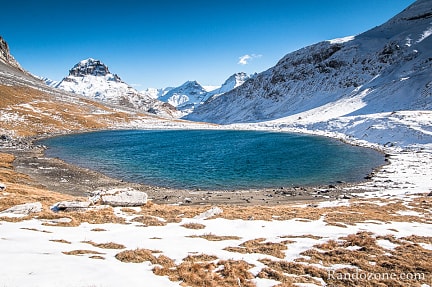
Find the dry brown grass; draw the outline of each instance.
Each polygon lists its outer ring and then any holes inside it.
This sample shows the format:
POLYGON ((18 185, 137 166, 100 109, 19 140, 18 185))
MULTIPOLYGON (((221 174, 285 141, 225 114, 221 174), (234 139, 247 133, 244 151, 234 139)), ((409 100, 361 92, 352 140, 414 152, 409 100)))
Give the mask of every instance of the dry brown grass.
POLYGON ((123 251, 117 254, 116 254, 115 258, 122 262, 129 263, 140 263, 148 261, 153 264, 158 264, 168 268, 174 267, 175 265, 173 260, 163 255, 155 256, 154 253, 160 253, 160 251, 156 251, 147 249, 136 249, 134 250, 129 250, 123 251))
POLYGON ((308 207, 294 207, 288 205, 284 206, 248 206, 244 207, 232 206, 223 206, 222 208, 224 212, 217 217, 228 219, 239 219, 248 220, 252 218, 255 220, 264 220, 268 221, 279 220, 281 221, 293 219, 297 219, 318 220, 322 214, 322 210, 318 208, 308 207))
POLYGON ((273 261, 269 259, 262 259, 261 262, 268 266, 267 268, 263 268, 258 275, 259 278, 266 278, 275 280, 281 282, 281 284, 276 286, 297 286, 293 283, 310 283, 318 285, 321 285, 319 281, 313 278, 323 278, 327 276, 327 270, 319 268, 315 266, 303 264, 295 262, 279 261, 273 261))
POLYGON ((204 229, 206 226, 204 224, 196 223, 184 223, 186 224, 182 224, 181 226, 189 229, 196 229, 196 230, 200 229, 204 229))
POLYGON ((104 260, 106 259, 102 256, 98 255, 92 255, 94 256, 89 256, 90 259, 95 259, 104 260))
POLYGON ((209 241, 216 241, 233 240, 240 240, 241 238, 242 237, 234 236, 225 236, 215 235, 211 233, 207 233, 209 234, 198 235, 194 235, 188 236, 186 237, 195 238, 201 238, 205 239, 209 241))
POLYGON ((37 229, 35 228, 30 228, 22 227, 19 229, 26 230, 39 232, 46 233, 53 233, 50 231, 37 229))
POLYGON ((411 236, 400 238, 407 241, 410 241, 416 243, 421 243, 432 244, 432 237, 430 236, 425 236, 411 235, 411 236))
POLYGON ((62 252, 63 254, 68 255, 79 255, 77 256, 81 255, 94 254, 100 255, 105 253, 101 253, 97 251, 89 250, 71 250, 73 251, 62 252))
POLYGON ((98 232, 108 231, 106 229, 100 228, 94 228, 92 229, 91 230, 91 231, 98 232))
POLYGON ((66 97, 64 98, 58 97, 27 87, 13 87, 0 85, 0 109, 4 109, 11 113, 15 114, 23 120, 21 121, 4 121, 0 122, 2 128, 13 131, 19 136, 30 136, 44 133, 48 131, 54 132, 76 130, 100 129, 109 127, 114 123, 126 123, 133 119, 138 117, 145 118, 159 118, 156 116, 151 116, 138 113, 135 115, 124 112, 120 112, 88 99, 76 98, 72 101, 66 97), (31 108, 21 105, 28 104, 43 112, 36 111, 31 108), (106 112, 102 113, 93 114, 95 110, 106 112))
POLYGON ((82 241, 82 243, 84 243, 92 245, 92 246, 104 249, 125 249, 126 247, 124 245, 112 242, 104 243, 96 243, 92 241, 82 241))
POLYGON ((151 216, 140 216, 135 218, 131 221, 136 222, 138 222, 143 224, 146 226, 165 226, 167 223, 155 217, 151 216))
POLYGON ((192 218, 197 215, 211 208, 211 206, 179 206, 165 205, 161 205, 149 203, 142 207, 142 210, 138 213, 146 216, 150 216, 157 217, 165 219, 167 223, 179 223, 184 218, 192 218))
POLYGON ((284 241, 280 243, 264 242, 266 238, 260 238, 251 240, 245 242, 236 247, 228 247, 223 249, 230 252, 245 253, 256 253, 270 255, 279 258, 285 258, 284 250, 288 250, 286 244, 292 243, 292 241, 284 241))
POLYGON ((211 263, 207 262, 201 263, 186 261, 182 262, 181 264, 170 268, 156 266, 153 271, 156 275, 167 276, 172 281, 176 282, 181 281, 182 286, 200 287, 204 286, 211 287, 231 287, 235 286, 250 287, 256 286, 249 280, 255 278, 249 271, 253 266, 243 261, 223 260, 216 263, 211 263))
MULTIPOLYGON (((360 232, 340 238, 338 241, 331 241, 324 244, 314 246, 320 250, 310 249, 301 254, 308 257, 300 261, 308 264, 314 263, 326 266, 330 266, 337 264, 352 265, 353 269, 345 270, 336 270, 339 272, 345 272, 354 273, 355 268, 359 268, 360 272, 372 274, 424 274, 425 278, 420 280, 405 282, 392 278, 385 278, 356 282, 347 279, 339 280, 330 277, 326 274, 320 277, 329 285, 342 286, 402 286, 419 286, 427 283, 428 278, 432 277, 432 252, 423 248, 419 245, 413 242, 404 241, 410 237, 401 240, 397 239, 392 236, 382 236, 378 239, 386 239, 395 243, 402 243, 393 250, 388 250, 384 249, 377 244, 376 239, 370 232, 360 232), (360 247, 353 250, 345 249, 350 246, 355 246, 360 247)), ((325 269, 321 269, 321 273, 326 273, 325 269)), ((417 240, 414 236, 413 240, 417 240)))
POLYGON ((139 213, 137 211, 131 208, 125 207, 120 209, 122 210, 121 211, 125 213, 131 214, 131 215, 139 213))
POLYGON ((310 234, 306 234, 304 235, 289 235, 279 236, 279 238, 307 238, 317 240, 322 239, 323 237, 310 234))
MULTIPOLYGON (((409 209, 402 200, 395 200, 384 205, 379 206, 379 205, 372 203, 367 200, 358 200, 352 202, 350 206, 342 206, 334 208, 324 208, 325 220, 328 224, 333 225, 343 224, 348 225, 353 225, 357 223, 361 223, 375 221, 378 225, 381 222, 415 222, 432 223, 431 216, 424 216, 402 215, 398 214, 398 211, 415 211, 423 213, 428 209, 414 207, 409 209)), ((415 200, 413 205, 432 206, 432 200, 426 197, 424 198, 415 200)), ((430 211, 426 213, 430 214, 430 211)))
POLYGON ((184 257, 183 261, 188 262, 200 263, 205 262, 209 262, 217 260, 218 258, 217 256, 204 254, 200 254, 198 255, 188 255, 185 259, 184 257))
POLYGON ((57 240, 53 239, 54 240, 49 240, 53 242, 68 244, 70 244, 72 243, 66 240, 62 239, 57 240))

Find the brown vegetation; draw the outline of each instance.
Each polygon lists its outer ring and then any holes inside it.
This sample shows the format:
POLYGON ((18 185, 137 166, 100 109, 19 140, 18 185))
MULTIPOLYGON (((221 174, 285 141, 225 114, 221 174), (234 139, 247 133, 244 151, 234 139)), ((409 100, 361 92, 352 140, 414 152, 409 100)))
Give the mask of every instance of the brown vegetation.
POLYGON ((81 243, 86 243, 92 245, 92 246, 104 249, 122 249, 126 248, 124 245, 112 242, 104 243, 96 243, 92 241, 84 241, 81 243))
POLYGON ((101 255, 99 254, 103 254, 105 253, 101 253, 97 251, 89 250, 74 250, 72 251, 62 252, 63 254, 68 255, 79 255, 94 254, 101 255))
POLYGON ((136 249, 134 250, 129 250, 123 251, 119 253, 115 256, 119 261, 127 263, 140 263, 148 261, 153 264, 159 264, 168 268, 175 266, 174 261, 163 255, 155 256, 154 253, 160 253, 160 251, 156 251, 147 249, 136 249))
POLYGON ((184 223, 186 224, 182 224, 181 226, 189 229, 204 229, 206 226, 202 224, 198 223, 184 223))
POLYGON ((49 240, 53 242, 68 244, 70 244, 72 243, 68 241, 63 239, 58 240, 52 239, 54 240, 49 240))
POLYGON ((279 258, 285 258, 284 250, 288 250, 286 244, 292 243, 292 241, 284 241, 280 243, 264 242, 266 238, 257 238, 259 239, 250 240, 245 242, 241 244, 237 247, 228 247, 223 250, 232 252, 243 253, 257 253, 269 255, 279 258))
POLYGON ((166 222, 162 221, 159 219, 155 217, 151 216, 140 216, 135 218, 131 221, 136 222, 138 222, 143 224, 146 226, 165 226, 166 224, 166 222))
POLYGON ((217 256, 204 254, 201 254, 197 255, 188 255, 185 259, 184 257, 183 261, 188 262, 192 262, 196 263, 196 262, 200 263, 205 262, 209 262, 217 260, 218 258, 217 256))
POLYGON ((204 286, 209 287, 230 287, 234 286, 251 287, 256 286, 249 280, 255 278, 249 271, 253 266, 244 261, 222 260, 215 263, 206 262, 200 263, 189 261, 185 261, 174 267, 168 268, 162 265, 162 267, 156 266, 153 271, 156 275, 167 276, 172 281, 181 281, 182 286, 200 287, 204 286))
POLYGON ((199 235, 194 235, 188 236, 186 237, 195 238, 201 238, 205 239, 209 241, 216 241, 233 240, 240 240, 241 238, 242 237, 234 236, 225 236, 215 235, 211 233, 207 233, 209 234, 199 235))

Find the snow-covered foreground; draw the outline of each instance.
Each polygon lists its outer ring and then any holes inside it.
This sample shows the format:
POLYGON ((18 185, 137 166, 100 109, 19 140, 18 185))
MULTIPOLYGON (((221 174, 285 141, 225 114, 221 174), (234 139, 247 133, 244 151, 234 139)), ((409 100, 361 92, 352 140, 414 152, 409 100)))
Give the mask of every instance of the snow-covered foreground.
MULTIPOLYGON (((181 282, 172 282, 166 277, 153 274, 152 269, 156 266, 149 262, 137 263, 125 263, 116 259, 115 255, 123 250, 99 248, 84 242, 103 243, 112 242, 124 245, 124 251, 139 248, 155 250, 172 259, 178 264, 189 255, 205 254, 217 256, 217 260, 224 259, 243 260, 255 266, 249 271, 256 276, 265 266, 259 259, 283 260, 290 261, 302 257, 301 253, 331 239, 336 239, 365 230, 374 233, 374 236, 394 235, 398 238, 414 235, 421 236, 430 236, 431 227, 430 223, 414 222, 363 222, 345 227, 329 225, 321 217, 316 220, 297 220, 299 219, 266 221, 260 220, 231 220, 220 218, 208 219, 204 216, 182 220, 178 223, 169 223, 164 226, 151 226, 145 227, 140 223, 131 221, 135 216, 122 212, 121 208, 116 208, 115 213, 119 216, 126 218, 126 224, 93 224, 83 223, 77 227, 59 227, 46 225, 46 220, 34 219, 18 223, 0 222, 0 259, 2 263, 0 274, 2 286, 159 286, 179 286, 181 282), (258 253, 245 254, 227 251, 223 248, 237 246, 243 242, 263 237, 268 242, 278 243, 290 240, 284 253, 284 259, 258 253), (198 237, 189 237, 209 234, 223 236, 238 236, 235 240, 211 241, 198 237), (184 223, 199 223, 205 225, 204 229, 196 230, 183 227, 184 223), (88 254, 76 255, 63 254, 74 250, 87 250, 88 254)), ((256 278, 252 280, 258 286, 275 286, 278 282, 270 279, 256 278)), ((377 240, 379 246, 387 250, 393 250, 397 245, 385 239, 377 240)), ((432 210, 427 210, 427 215, 407 210, 406 214, 421 217, 431 215, 432 210)), ((325 266, 325 270, 341 269, 341 265, 325 266)), ((432 244, 423 244, 424 251, 431 252, 432 244)))

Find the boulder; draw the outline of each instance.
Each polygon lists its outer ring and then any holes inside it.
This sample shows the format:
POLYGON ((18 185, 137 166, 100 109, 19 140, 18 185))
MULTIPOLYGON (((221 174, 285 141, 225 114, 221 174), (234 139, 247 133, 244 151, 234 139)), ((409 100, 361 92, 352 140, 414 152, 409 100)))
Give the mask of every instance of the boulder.
POLYGON ((85 211, 89 209, 91 204, 93 204, 89 201, 85 202, 77 201, 63 201, 57 203, 52 206, 51 205, 51 210, 55 212, 64 211, 85 211))
POLYGON ((148 195, 144 192, 139 191, 131 188, 116 188, 118 189, 104 190, 94 192, 92 197, 89 200, 95 203, 99 202, 100 204, 113 206, 114 207, 120 206, 121 207, 126 207, 141 206, 146 204, 148 199, 148 195))
POLYGON ((0 191, 2 191, 6 190, 6 185, 5 184, 0 182, 0 191))
POLYGON ((4 216, 5 217, 22 217, 27 215, 31 213, 37 213, 42 211, 42 204, 39 202, 35 202, 33 203, 27 203, 14 206, 1 212, 0 213, 0 217, 4 216))

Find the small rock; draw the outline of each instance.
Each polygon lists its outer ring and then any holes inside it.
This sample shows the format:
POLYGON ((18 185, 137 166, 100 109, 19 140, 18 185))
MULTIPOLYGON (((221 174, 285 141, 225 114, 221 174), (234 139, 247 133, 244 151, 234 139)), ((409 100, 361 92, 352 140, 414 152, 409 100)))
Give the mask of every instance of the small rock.
POLYGON ((0 191, 2 191, 6 190, 6 185, 5 184, 0 182, 0 191))
POLYGON ((194 217, 194 219, 206 219, 222 213, 223 213, 223 210, 221 208, 217 207, 212 207, 212 208, 194 217))
POLYGON ((192 202, 191 198, 184 198, 184 203, 192 203, 192 202))

